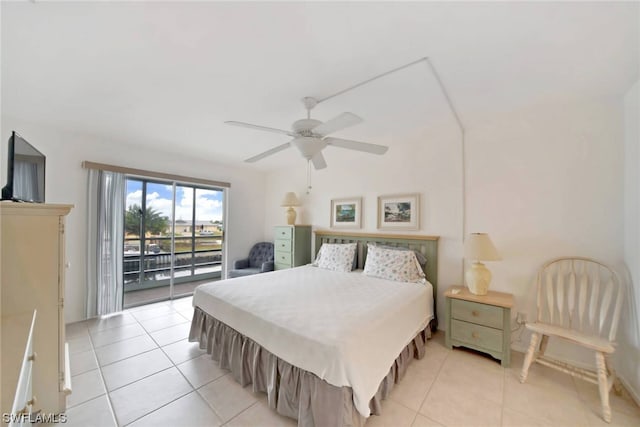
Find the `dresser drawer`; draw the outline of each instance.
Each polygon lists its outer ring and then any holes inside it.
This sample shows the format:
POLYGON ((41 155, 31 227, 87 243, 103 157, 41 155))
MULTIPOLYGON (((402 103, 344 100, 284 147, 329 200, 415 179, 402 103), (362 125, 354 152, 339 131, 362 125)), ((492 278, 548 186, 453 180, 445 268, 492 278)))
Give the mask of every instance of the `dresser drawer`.
POLYGON ((276 262, 274 265, 274 267, 276 271, 290 268, 293 266, 291 264, 281 263, 276 262))
POLYGON ((291 253, 289 252, 276 251, 275 253, 274 262, 277 263, 286 264, 291 265, 292 258, 291 257, 291 253))
POLYGON ((275 227, 275 239, 286 239, 291 240, 292 236, 292 228, 290 227, 275 227))
POLYGON ((451 304, 451 318, 499 329, 503 329, 503 310, 501 307, 478 303, 464 300, 452 299, 451 304))
POLYGON ((454 340, 478 346, 490 350, 499 352, 503 350, 503 331, 467 322, 451 319, 451 336, 454 340))
POLYGON ((288 240, 282 239, 276 239, 275 242, 275 251, 285 252, 289 252, 290 254, 292 247, 292 242, 289 238, 288 240))

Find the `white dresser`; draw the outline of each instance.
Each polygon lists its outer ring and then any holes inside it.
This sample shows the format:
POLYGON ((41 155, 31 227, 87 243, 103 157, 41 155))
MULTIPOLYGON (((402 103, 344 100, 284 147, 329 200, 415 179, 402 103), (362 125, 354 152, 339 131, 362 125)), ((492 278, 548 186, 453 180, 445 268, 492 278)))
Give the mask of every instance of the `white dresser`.
POLYGON ((64 235, 65 217, 74 206, 65 205, 0 202, 1 242, 1 283, 1 333, 0 337, 2 381, 1 413, 10 413, 16 388, 28 333, 28 329, 16 326, 16 322, 23 323, 20 319, 31 319, 33 311, 37 310, 37 320, 33 334, 33 350, 37 355, 33 370, 33 395, 37 398, 32 411, 41 410, 43 414, 64 412, 66 408, 66 396, 70 391, 68 372, 65 381, 66 359, 64 309, 65 275, 65 244, 64 235))

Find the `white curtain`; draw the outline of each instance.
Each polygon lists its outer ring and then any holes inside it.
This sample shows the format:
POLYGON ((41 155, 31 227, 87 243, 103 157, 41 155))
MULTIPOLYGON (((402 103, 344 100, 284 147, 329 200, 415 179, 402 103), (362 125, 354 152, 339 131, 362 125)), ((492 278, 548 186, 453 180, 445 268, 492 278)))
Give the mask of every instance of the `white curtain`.
POLYGON ((123 290, 123 257, 124 233, 125 175, 120 173, 89 169, 88 209, 88 242, 87 253, 88 257, 87 280, 87 295, 86 314, 88 318, 108 314, 122 310, 123 290))

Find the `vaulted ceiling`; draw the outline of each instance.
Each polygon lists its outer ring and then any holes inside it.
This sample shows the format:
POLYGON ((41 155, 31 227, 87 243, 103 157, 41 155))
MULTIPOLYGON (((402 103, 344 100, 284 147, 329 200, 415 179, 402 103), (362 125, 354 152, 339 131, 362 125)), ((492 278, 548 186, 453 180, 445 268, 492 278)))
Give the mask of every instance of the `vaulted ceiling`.
MULTIPOLYGON (((435 64, 466 126, 472 126, 502 112, 534 105, 622 94, 638 79, 640 10, 638 2, 567 3, 458 3, 370 3, 360 2, 338 3, 202 3, 149 3, 55 2, 1 3, 2 114, 168 152, 184 152, 239 166, 243 160, 287 141, 287 137, 223 125, 224 120, 238 120, 284 129, 306 114, 300 99, 305 96, 324 97, 382 72, 426 56, 435 64)), ((362 116, 364 123, 334 135, 391 146, 419 129, 446 124, 454 126, 442 94, 424 62, 322 103, 314 109, 311 116, 324 121, 346 110, 362 116)), ((266 171, 301 158, 294 150, 286 150, 252 166, 266 171)))

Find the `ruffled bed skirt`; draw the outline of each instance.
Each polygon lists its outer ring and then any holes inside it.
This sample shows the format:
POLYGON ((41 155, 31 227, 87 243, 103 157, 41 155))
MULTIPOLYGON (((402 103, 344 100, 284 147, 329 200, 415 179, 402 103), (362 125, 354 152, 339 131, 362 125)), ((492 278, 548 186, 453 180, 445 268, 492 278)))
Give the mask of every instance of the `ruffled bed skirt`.
MULTIPOLYGON (((341 426, 363 426, 366 420, 354 407, 351 387, 331 385, 310 372, 303 370, 280 359, 250 339, 196 307, 189 335, 189 341, 198 342, 201 349, 206 349, 207 353, 224 369, 230 370, 234 379, 244 387, 252 383, 253 392, 266 392, 269 406, 280 414, 298 420, 298 426, 336 427, 341 426)), ((413 358, 421 359, 425 353, 425 342, 431 335, 431 323, 407 345, 393 363, 369 405, 372 414, 379 415, 381 411, 381 400, 387 397, 395 384, 401 380, 409 364, 413 358)))

